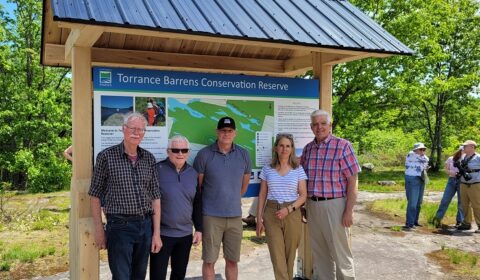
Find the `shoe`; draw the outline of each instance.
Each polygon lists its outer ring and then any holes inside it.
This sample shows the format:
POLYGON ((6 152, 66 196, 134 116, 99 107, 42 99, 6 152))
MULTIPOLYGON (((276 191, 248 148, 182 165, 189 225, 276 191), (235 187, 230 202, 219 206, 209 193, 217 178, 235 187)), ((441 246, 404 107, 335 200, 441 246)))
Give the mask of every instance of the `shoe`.
POLYGON ((413 230, 415 229, 411 226, 408 226, 406 225, 402 227, 402 231, 407 231, 408 232, 413 230))
POLYGON ((462 222, 458 222, 455 224, 455 228, 457 228, 461 226, 462 222))
POLYGON ((423 225, 416 223, 415 222, 414 227, 423 227, 423 225))
POLYGON ((242 221, 248 225, 246 226, 252 226, 252 227, 256 226, 256 220, 255 216, 251 215, 247 216, 246 218, 242 218, 242 221))
POLYGON ((465 230, 469 230, 471 229, 471 225, 469 224, 462 223, 461 225, 457 227, 457 230, 461 230, 461 231, 465 230))
POLYGON ((434 217, 432 221, 433 226, 436 228, 437 228, 437 229, 442 227, 441 219, 440 219, 436 217, 434 217))

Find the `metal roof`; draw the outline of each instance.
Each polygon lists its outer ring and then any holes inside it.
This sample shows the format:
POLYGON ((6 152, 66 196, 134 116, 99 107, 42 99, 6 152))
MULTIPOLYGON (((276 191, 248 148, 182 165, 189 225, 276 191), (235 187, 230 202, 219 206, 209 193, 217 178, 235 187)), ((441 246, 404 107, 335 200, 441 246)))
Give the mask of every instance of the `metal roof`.
POLYGON ((51 0, 54 20, 98 25, 117 26, 173 32, 255 40, 338 49, 343 49, 394 54, 410 54, 414 52, 403 44, 357 8, 347 1, 339 0, 51 0))

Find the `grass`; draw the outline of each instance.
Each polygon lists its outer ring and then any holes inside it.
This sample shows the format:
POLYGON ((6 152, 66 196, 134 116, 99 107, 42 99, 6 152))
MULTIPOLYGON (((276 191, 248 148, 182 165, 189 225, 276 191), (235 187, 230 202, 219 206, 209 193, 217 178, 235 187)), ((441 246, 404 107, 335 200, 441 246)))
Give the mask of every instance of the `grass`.
MULTIPOLYGON (((367 210, 385 218, 396 221, 403 224, 405 221, 407 203, 406 199, 387 199, 383 200, 378 200, 366 203, 367 210)), ((433 228, 433 224, 432 221, 438 208, 439 203, 427 202, 424 201, 420 212, 419 223, 422 224, 428 224, 429 228, 433 228)), ((454 224, 456 221, 457 203, 451 203, 442 221, 443 223, 448 224, 454 224)))
MULTIPOLYGON (((359 189, 363 191, 376 192, 391 192, 404 191, 405 189, 404 169, 396 168, 396 169, 373 171, 374 172, 364 171, 359 174, 359 189), (388 186, 383 186, 378 184, 379 181, 395 181, 396 185, 388 186)), ((429 175, 430 182, 426 185, 426 190, 431 191, 443 191, 448 179, 447 175, 443 172, 430 172, 429 175)))
POLYGON ((461 279, 480 279, 480 266, 479 262, 480 254, 472 252, 468 252, 457 249, 442 246, 441 250, 438 250, 427 254, 427 257, 434 260, 441 266, 444 271, 452 274, 461 277, 461 279))
POLYGON ((70 201, 68 192, 60 192, 45 194, 14 194, 2 210, 4 219, 0 228, 0 255, 0 279, 23 279, 41 275, 51 275, 68 269, 68 217, 70 201))

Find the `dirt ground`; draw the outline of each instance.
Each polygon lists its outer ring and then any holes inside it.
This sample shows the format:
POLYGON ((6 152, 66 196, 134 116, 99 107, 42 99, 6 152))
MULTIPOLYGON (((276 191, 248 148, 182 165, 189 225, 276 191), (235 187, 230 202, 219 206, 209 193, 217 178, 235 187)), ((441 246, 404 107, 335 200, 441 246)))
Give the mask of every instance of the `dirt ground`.
MULTIPOLYGON (((394 193, 384 194, 361 192, 355 210, 355 224, 352 231, 353 240, 353 247, 356 269, 357 279, 362 280, 419 279, 432 280, 436 279, 443 280, 459 279, 442 271, 442 268, 426 257, 427 253, 440 249, 444 246, 476 252, 480 252, 480 234, 476 234, 471 231, 451 235, 435 234, 426 231, 402 232, 391 231, 391 226, 402 226, 397 222, 382 219, 367 212, 363 204, 367 201, 398 197, 403 197, 405 193, 394 193)), ((243 251, 242 257, 239 267, 239 279, 251 280, 256 279, 268 280, 274 278, 266 244, 260 244, 243 251)), ((195 257, 191 259, 187 273, 187 279, 201 279, 201 262, 195 253, 195 257)), ((224 260, 219 260, 216 265, 217 279, 225 279, 224 272, 224 260)), ((57 275, 34 279, 51 280, 59 280, 68 279, 68 273, 62 273, 57 275)), ((106 263, 101 263, 101 279, 110 279, 111 277, 106 263)), ((424 200, 439 201, 442 193, 427 193, 424 200)), ((243 212, 247 215, 252 199, 245 199, 243 205, 243 212)))

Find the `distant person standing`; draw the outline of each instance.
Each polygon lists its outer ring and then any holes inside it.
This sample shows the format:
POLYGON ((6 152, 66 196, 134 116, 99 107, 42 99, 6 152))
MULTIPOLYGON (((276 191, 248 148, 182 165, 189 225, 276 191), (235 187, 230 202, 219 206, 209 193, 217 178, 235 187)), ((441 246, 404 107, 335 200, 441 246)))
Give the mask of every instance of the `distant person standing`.
POLYGON ((301 158, 301 163, 308 177, 307 184, 308 197, 306 206, 309 232, 312 246, 313 266, 313 279, 355 279, 355 273, 351 243, 351 235, 350 228, 353 223, 353 208, 356 202, 358 190, 357 174, 361 169, 350 141, 331 135, 332 124, 330 114, 323 110, 317 110, 311 113, 311 122, 310 126, 315 138, 304 147, 301 158))
POLYGON ((268 246, 276 280, 289 280, 293 279, 293 267, 295 262, 296 252, 301 240, 302 232, 302 218, 300 208, 304 203, 307 197, 306 188, 306 180, 307 178, 302 166, 300 166, 295 155, 295 148, 292 134, 278 134, 275 141, 271 164, 263 167, 260 176, 261 182, 258 200, 256 232, 257 236, 261 236, 262 232, 265 230, 268 246))
POLYGON ((427 177, 426 174, 428 167, 429 158, 425 155, 426 151, 424 144, 419 142, 414 144, 413 148, 414 149, 407 154, 405 162, 405 185, 407 201, 406 218, 406 223, 402 230, 409 231, 416 227, 422 226, 419 223, 419 217, 424 194, 425 182, 427 177))
POLYGON ((241 197, 247 190, 250 178, 251 164, 248 151, 233 143, 236 136, 236 128, 235 121, 229 117, 223 117, 218 122, 216 131, 217 137, 216 142, 200 150, 195 158, 194 167, 199 174, 199 184, 202 192, 203 214, 203 231, 202 256, 203 262, 202 271, 203 279, 212 280, 216 277, 214 267, 219 255, 220 246, 223 242, 223 252, 226 263, 225 272, 227 279, 238 279, 238 263, 240 259, 240 252, 242 236, 241 203, 241 197))
MULTIPOLYGON (((464 150, 464 154, 458 166, 459 170, 461 183, 460 184, 460 193, 463 212, 465 216, 464 221, 457 229, 460 230, 471 230, 472 212, 469 207, 473 208, 473 215, 478 228, 480 224, 480 155, 476 151, 477 143, 472 140, 468 140, 463 143, 464 150)), ((480 234, 480 228, 475 231, 480 234)))
POLYGON ((458 174, 459 171, 457 167, 455 167, 461 158, 463 151, 463 146, 461 146, 454 154, 447 159, 444 166, 445 170, 448 175, 448 180, 438 209, 434 218, 433 223, 436 228, 442 227, 442 220, 444 216, 453 197, 457 194, 457 205, 456 226, 460 226, 464 219, 461 203, 460 192, 460 177, 458 174))
POLYGON ((98 154, 89 191, 92 214, 95 226, 95 245, 100 249, 107 249, 109 265, 113 279, 145 279, 149 255, 149 251, 156 254, 162 246, 160 235, 160 194, 155 166, 155 158, 151 153, 139 147, 145 133, 147 122, 141 113, 130 113, 125 116, 122 128, 123 134, 123 141, 119 144, 106 149, 98 154), (104 199, 104 209, 107 219, 106 231, 105 233, 101 218, 101 198, 104 199))
POLYGON ((189 141, 181 135, 176 135, 169 140, 167 151, 168 157, 164 160, 156 164, 156 169, 158 177, 161 195, 161 224, 160 228, 163 247, 158 253, 151 253, 150 258, 150 279, 166 279, 167 269, 169 261, 171 266, 170 280, 184 279, 189 259, 192 243, 196 245, 200 244, 202 237, 202 214, 201 195, 198 188, 198 173, 186 162, 190 153, 189 141), (192 236, 192 229, 194 225, 195 231, 192 236))

